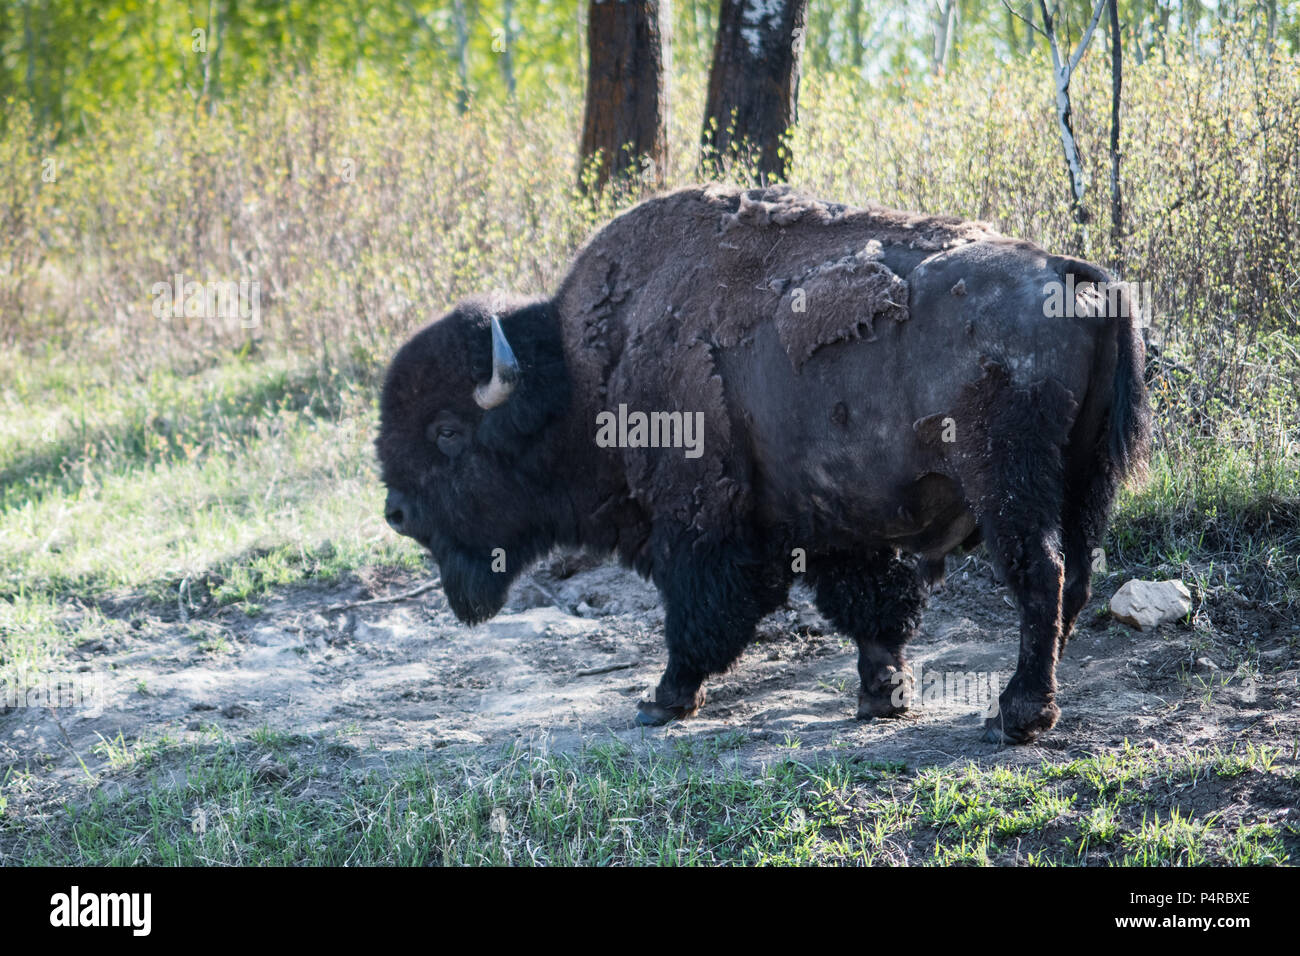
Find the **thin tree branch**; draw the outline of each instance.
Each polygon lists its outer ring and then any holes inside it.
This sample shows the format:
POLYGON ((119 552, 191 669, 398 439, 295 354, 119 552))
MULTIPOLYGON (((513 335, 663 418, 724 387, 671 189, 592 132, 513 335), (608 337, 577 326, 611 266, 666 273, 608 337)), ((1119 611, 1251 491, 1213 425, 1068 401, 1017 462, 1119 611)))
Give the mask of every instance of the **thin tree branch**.
POLYGON ((1047 39, 1047 34, 1030 19, 1027 18, 1013 8, 1008 2, 1008 0, 1001 0, 1002 4, 1012 16, 1024 23, 1032 30, 1047 39))
POLYGON ((633 660, 631 661, 622 661, 595 667, 579 670, 574 675, 578 677, 585 677, 598 675, 632 668, 637 666, 639 661, 633 660))
POLYGON ((1046 0, 1040 0, 1040 7, 1044 25, 1043 33, 1048 40, 1055 72, 1068 84, 1069 74, 1063 67, 1057 38, 1055 32, 1055 26, 1054 19, 1048 9, 1046 0))
POLYGON ((1118 0, 1108 0, 1111 38, 1112 84, 1110 151, 1111 164, 1110 179, 1112 257, 1115 265, 1122 269, 1123 263, 1122 241, 1124 232, 1124 218, 1122 194, 1120 138, 1122 83, 1122 29, 1118 9, 1118 0))
POLYGON ((410 590, 398 594, 365 600, 349 602, 335 605, 321 609, 321 613, 325 614, 336 613, 361 607, 406 601, 422 595, 440 586, 440 578, 410 590))
POLYGON ((1102 12, 1108 0, 1099 0, 1096 4, 1090 24, 1082 37, 1076 50, 1071 58, 1069 67, 1071 74, 1077 66, 1089 43, 1098 24, 1102 12))

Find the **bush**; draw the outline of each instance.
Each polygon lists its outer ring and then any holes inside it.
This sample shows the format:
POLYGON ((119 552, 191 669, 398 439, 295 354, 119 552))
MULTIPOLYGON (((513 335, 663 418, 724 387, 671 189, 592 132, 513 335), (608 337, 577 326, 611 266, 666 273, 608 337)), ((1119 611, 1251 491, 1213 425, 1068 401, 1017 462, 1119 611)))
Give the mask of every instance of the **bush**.
MULTIPOLYGON (((160 365, 181 371, 242 355, 281 353, 372 376, 398 340, 469 292, 506 288, 531 294, 552 290, 583 237, 633 196, 583 198, 575 188, 580 99, 564 88, 511 105, 478 105, 461 115, 447 94, 417 85, 385 90, 325 70, 272 83, 208 114, 186 98, 141 98, 130 108, 84 116, 85 135, 43 149, 30 115, 14 103, 0 142, 0 165, 10 171, 0 185, 0 342, 23 354, 67 352, 141 375, 160 365), (154 316, 154 285, 190 279, 257 282, 261 319, 255 327, 154 316)), ((1110 236, 1108 198, 1109 70, 1104 55, 1090 52, 1073 84, 1075 122, 1089 176, 1090 227, 1072 222, 1054 113, 1050 69, 1042 57, 995 68, 963 67, 941 78, 904 78, 870 87, 857 77, 819 72, 805 76, 798 127, 791 138, 793 182, 819 195, 990 219, 1001 231, 1108 264, 1153 292, 1151 379, 1158 426, 1158 481, 1126 504, 1126 514, 1165 514, 1170 545, 1193 531, 1201 512, 1236 500, 1242 487, 1289 507, 1297 495, 1300 448, 1300 266, 1297 259, 1300 190, 1300 59, 1279 54, 1269 61, 1225 33, 1216 59, 1176 54, 1150 58, 1126 77, 1123 152, 1127 229, 1117 242, 1110 236)), ((671 185, 694 179, 704 77, 682 68, 674 83, 671 185)))

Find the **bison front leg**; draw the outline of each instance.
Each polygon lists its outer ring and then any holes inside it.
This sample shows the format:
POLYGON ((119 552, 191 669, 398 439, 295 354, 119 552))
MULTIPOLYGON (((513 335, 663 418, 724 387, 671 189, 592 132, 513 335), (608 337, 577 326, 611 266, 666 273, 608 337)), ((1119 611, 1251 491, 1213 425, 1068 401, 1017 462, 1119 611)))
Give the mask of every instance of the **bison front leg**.
POLYGON ((790 583, 781 563, 739 559, 735 553, 725 548, 699 549, 684 546, 654 575, 666 605, 665 632, 669 662, 652 699, 638 704, 637 724, 655 726, 693 715, 705 702, 703 682, 708 676, 728 670, 751 640, 758 621, 784 601, 790 583))
POLYGON ((817 559, 809 568, 819 610, 841 632, 853 638, 858 645, 860 685, 857 716, 861 718, 900 716, 910 706, 915 681, 904 657, 905 644, 918 632, 925 603, 925 589, 916 571, 890 549, 863 555, 830 556, 817 559))

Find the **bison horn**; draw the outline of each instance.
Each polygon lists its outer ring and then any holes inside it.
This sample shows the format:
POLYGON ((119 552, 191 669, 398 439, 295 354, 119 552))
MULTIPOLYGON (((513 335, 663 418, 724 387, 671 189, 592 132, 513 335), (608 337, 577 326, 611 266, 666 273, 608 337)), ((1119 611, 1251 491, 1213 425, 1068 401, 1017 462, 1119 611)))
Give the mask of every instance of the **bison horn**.
POLYGON ((519 375, 519 365, 505 335, 497 315, 493 314, 490 320, 491 325, 493 369, 490 381, 475 388, 474 397, 477 404, 484 410, 489 410, 502 404, 507 400, 517 384, 519 375))

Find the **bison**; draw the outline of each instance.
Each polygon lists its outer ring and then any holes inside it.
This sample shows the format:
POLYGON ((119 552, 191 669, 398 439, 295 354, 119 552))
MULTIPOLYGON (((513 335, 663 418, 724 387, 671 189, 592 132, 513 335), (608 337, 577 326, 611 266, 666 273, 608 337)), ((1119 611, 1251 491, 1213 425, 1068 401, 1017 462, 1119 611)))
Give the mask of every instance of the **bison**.
POLYGON ((1059 716, 1055 663, 1090 592, 1092 564, 1119 484, 1145 464, 1150 432, 1139 324, 1125 289, 1100 267, 997 234, 986 224, 820 201, 783 187, 751 190, 715 185, 658 195, 615 218, 586 242, 552 298, 473 298, 421 330, 397 351, 383 385, 377 446, 390 526, 424 545, 438 564, 448 604, 462 622, 479 623, 500 611, 515 577, 557 545, 611 554, 655 583, 664 600, 668 663, 652 699, 639 703, 637 720, 649 726, 692 715, 705 701, 704 680, 729 668, 801 574, 825 617, 859 645, 858 717, 888 717, 905 711, 914 685, 904 647, 918 629, 928 589, 950 551, 983 543, 1020 608, 1020 660, 983 732, 991 742, 1025 742, 1053 727, 1059 716))

